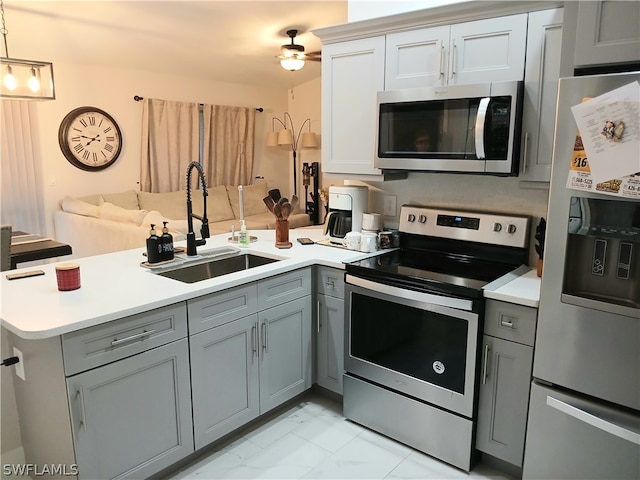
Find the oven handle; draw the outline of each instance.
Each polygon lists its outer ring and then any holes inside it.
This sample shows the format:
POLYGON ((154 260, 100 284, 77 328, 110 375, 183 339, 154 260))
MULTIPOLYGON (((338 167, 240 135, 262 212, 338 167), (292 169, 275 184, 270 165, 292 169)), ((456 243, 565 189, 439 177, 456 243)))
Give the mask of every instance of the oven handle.
POLYGON ((345 278, 346 283, 362 287, 369 290, 409 300, 462 310, 471 312, 473 308, 473 301, 465 299, 425 293, 384 284, 364 279, 347 274, 345 278))

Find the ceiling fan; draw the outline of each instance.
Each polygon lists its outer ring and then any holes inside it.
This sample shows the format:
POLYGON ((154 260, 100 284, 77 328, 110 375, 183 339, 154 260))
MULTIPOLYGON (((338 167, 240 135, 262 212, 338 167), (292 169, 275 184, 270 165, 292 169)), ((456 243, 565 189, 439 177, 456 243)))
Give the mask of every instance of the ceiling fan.
POLYGON ((278 57, 283 68, 290 71, 300 70, 304 65, 306 61, 321 61, 321 52, 313 52, 305 53, 304 46, 293 43, 298 31, 297 29, 291 29, 286 32, 291 40, 290 44, 281 45, 281 53, 278 57))

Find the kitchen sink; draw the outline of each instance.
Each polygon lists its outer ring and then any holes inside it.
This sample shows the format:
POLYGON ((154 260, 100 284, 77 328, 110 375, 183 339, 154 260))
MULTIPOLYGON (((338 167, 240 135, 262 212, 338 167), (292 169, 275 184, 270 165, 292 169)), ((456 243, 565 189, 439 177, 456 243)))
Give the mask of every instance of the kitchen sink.
POLYGON ((177 280, 186 283, 195 283, 204 280, 260 266, 275 262, 280 260, 251 254, 243 254, 185 266, 171 270, 158 272, 159 275, 177 280))

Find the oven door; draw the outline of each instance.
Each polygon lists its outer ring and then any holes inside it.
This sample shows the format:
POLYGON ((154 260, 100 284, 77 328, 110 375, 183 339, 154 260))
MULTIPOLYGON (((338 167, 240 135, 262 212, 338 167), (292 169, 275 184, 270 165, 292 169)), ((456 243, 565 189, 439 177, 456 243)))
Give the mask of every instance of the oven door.
POLYGON ((474 303, 470 300, 441 296, 404 289, 347 275, 345 306, 347 319, 345 341, 345 371, 363 379, 470 418, 473 414, 479 322, 479 314, 471 310, 474 303))

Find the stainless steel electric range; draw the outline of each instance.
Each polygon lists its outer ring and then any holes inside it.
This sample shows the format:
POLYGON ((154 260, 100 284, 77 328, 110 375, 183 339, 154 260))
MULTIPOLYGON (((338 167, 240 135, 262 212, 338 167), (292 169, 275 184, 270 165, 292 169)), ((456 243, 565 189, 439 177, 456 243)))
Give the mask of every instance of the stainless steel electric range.
POLYGON ((473 466, 475 425, 477 406, 479 343, 483 327, 484 300, 483 290, 498 288, 527 270, 529 217, 502 214, 445 210, 409 205, 401 208, 400 249, 346 265, 344 415, 348 418, 467 471, 473 466))

